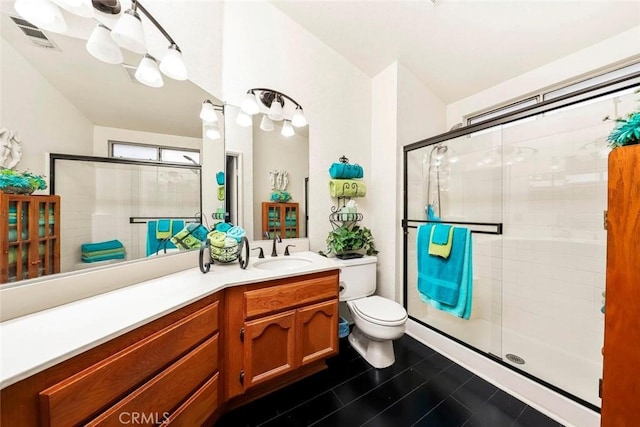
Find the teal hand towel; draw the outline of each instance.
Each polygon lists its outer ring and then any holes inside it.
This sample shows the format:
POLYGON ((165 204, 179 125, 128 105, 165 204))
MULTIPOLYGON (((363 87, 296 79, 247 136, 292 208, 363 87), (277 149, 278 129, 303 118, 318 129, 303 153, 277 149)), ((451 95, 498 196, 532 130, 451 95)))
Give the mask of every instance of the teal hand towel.
POLYGON ((242 227, 238 226, 234 226, 227 231, 227 236, 230 237, 234 238, 237 242, 240 242, 245 235, 245 231, 242 227))
POLYGON ((453 237, 454 228, 450 226, 435 225, 431 230, 429 245, 428 250, 428 254, 431 255, 439 256, 445 259, 449 257, 451 252, 453 240, 452 235, 453 237), (438 230, 442 230, 446 231, 446 237, 438 236, 438 230), (444 243, 438 243, 436 242, 446 242, 444 243))
POLYGON ((175 244, 170 241, 168 238, 177 233, 184 228, 184 220, 171 220, 169 235, 167 238, 162 239, 158 239, 156 233, 157 225, 157 221, 149 221, 147 224, 147 230, 146 253, 147 256, 161 252, 167 249, 171 249, 176 248, 175 244))
POLYGON ((450 236, 451 226, 442 224, 435 224, 432 228, 432 234, 431 243, 439 245, 444 245, 448 244, 450 236))
POLYGON ((225 233, 230 229, 232 228, 232 225, 228 223, 224 222, 220 222, 215 225, 215 230, 218 231, 225 233))
POLYGON ((436 225, 424 225, 419 227, 417 239, 418 273, 418 289, 421 295, 442 305, 441 309, 445 311, 457 307, 461 299, 466 300, 468 294, 467 290, 469 283, 469 272, 471 268, 470 253, 471 255, 470 232, 467 228, 455 228, 453 233, 451 254, 447 259, 436 256, 429 255, 428 250, 432 228, 436 225))
POLYGON ((333 163, 328 171, 332 179, 342 179, 363 178, 363 169, 360 165, 354 164, 337 163, 333 163))

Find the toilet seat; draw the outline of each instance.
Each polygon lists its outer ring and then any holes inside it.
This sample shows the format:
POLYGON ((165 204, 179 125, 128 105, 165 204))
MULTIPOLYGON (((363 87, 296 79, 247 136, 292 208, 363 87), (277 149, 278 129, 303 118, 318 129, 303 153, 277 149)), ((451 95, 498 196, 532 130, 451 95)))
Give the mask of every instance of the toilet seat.
POLYGON ((383 326, 399 326, 405 323, 408 317, 406 310, 399 304, 394 301, 375 295, 360 299, 349 301, 351 309, 358 315, 369 322, 383 326))

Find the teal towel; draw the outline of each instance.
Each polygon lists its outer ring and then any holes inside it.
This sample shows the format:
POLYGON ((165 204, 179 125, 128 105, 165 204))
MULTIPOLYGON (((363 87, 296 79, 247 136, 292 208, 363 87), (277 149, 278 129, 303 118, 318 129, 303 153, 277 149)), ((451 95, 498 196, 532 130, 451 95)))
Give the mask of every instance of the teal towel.
POLYGON ((82 256, 82 262, 89 263, 109 260, 116 259, 125 259, 125 253, 123 250, 122 252, 115 254, 106 255, 94 256, 82 256))
POLYGON ((111 240, 109 241, 100 242, 92 243, 86 243, 81 245, 81 252, 91 252, 123 248, 123 244, 118 240, 111 240))
POLYGON ((431 242, 438 245, 444 245, 448 244, 449 237, 449 233, 451 228, 452 227, 448 225, 436 224, 433 227, 433 236, 431 242))
POLYGON ((333 163, 328 171, 332 179, 342 179, 363 178, 363 168, 359 165, 355 164, 337 163, 333 163))
POLYGON ((468 319, 471 312, 472 286, 473 277, 472 272, 472 252, 471 233, 467 228, 454 228, 452 248, 449 258, 445 259, 440 257, 428 255, 429 239, 433 225, 429 224, 418 227, 417 244, 418 270, 418 289, 422 299, 437 308, 461 318, 468 319))
POLYGON ((224 222, 220 222, 215 225, 215 230, 218 231, 225 233, 230 229, 232 228, 232 225, 228 223, 224 222))
MULTIPOLYGON (((147 231, 146 254, 147 256, 162 252, 166 249, 177 248, 169 239, 158 239, 156 235, 157 221, 149 221, 147 225, 147 231)), ((170 236, 173 236, 184 228, 184 220, 171 220, 171 227, 170 236)))
POLYGON ((227 231, 227 236, 236 239, 237 242, 240 242, 245 235, 245 231, 242 227, 238 226, 234 226, 227 231))
POLYGON ((156 224, 156 238, 159 240, 163 240, 168 238, 172 236, 172 220, 166 219, 159 219, 156 224))

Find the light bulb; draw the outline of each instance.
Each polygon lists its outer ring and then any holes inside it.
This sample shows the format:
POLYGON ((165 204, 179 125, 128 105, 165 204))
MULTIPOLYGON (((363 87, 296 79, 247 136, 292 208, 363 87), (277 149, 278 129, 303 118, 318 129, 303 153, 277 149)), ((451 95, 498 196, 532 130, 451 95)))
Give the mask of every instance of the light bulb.
POLYGON ((214 123, 209 123, 204 126, 205 132, 205 137, 206 137, 213 140, 219 139, 221 136, 220 132, 217 125, 214 123))
POLYGON ((57 5, 48 0, 17 0, 13 6, 20 16, 38 27, 45 30, 58 33, 64 33, 67 29, 67 25, 60 9, 57 5))
POLYGON ((278 99, 278 96, 276 95, 273 100, 270 107, 269 111, 268 116, 271 120, 278 121, 280 121, 284 119, 284 115, 283 108, 278 99))
POLYGON ((253 115, 259 112, 259 106, 256 100, 255 94, 249 92, 245 94, 241 103, 241 108, 246 114, 253 115))
POLYGON ((286 137, 290 137, 294 135, 295 133, 293 128, 290 122, 288 121, 284 121, 281 132, 281 135, 286 137))
POLYGON ((170 45, 161 62, 159 68, 162 73, 171 78, 177 80, 186 80, 188 76, 187 70, 180 50, 176 44, 170 45))
POLYGON ((122 47, 133 52, 141 54, 145 54, 147 50, 145 38, 140 17, 138 13, 132 9, 129 9, 124 12, 112 30, 111 35, 114 40, 122 47))
POLYGON ((78 16, 89 18, 91 18, 95 16, 93 5, 91 0, 51 0, 55 3, 67 11, 78 16))
POLYGON ((199 116, 203 121, 208 122, 216 122, 218 119, 214 106, 209 100, 205 100, 202 105, 201 111, 199 116))
POLYGON ((302 108, 298 106, 295 111, 292 118, 291 122, 293 126, 298 127, 303 127, 308 125, 307 121, 302 108))
POLYGON ((162 87, 164 83, 160 72, 158 66, 156 59, 150 55, 145 54, 140 63, 135 73, 135 78, 141 83, 154 88, 162 87))
POLYGON ((119 47, 111 37, 110 34, 110 30, 102 24, 98 24, 92 33, 86 44, 87 51, 94 57, 104 62, 111 64, 120 64, 123 60, 123 55, 119 47))
POLYGON ((263 115, 260 125, 260 129, 264 131, 273 131, 275 128, 273 121, 266 115, 263 115))

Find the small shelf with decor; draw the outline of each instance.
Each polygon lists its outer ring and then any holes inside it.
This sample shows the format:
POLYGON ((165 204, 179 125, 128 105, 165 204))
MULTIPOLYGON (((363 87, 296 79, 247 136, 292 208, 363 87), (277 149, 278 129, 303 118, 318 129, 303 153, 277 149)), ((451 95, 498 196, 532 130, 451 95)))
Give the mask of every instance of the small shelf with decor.
POLYGON ((0 225, 0 283, 14 282, 60 272, 60 196, 6 194, 0 190, 0 215, 2 219, 0 225))
POLYGON ((262 235, 270 238, 274 238, 276 234, 283 238, 299 238, 299 203, 287 202, 262 202, 262 235))

